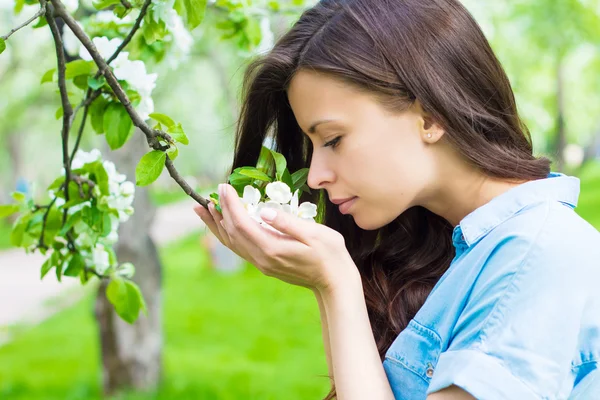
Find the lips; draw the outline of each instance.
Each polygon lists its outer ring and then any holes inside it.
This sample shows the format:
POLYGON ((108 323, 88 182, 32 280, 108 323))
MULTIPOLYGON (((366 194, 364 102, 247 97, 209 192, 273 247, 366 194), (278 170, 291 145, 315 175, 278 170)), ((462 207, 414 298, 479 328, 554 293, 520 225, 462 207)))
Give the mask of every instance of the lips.
POLYGON ((347 201, 351 200, 357 196, 353 196, 355 197, 350 197, 342 199, 331 199, 330 201, 334 204, 339 205, 347 201))

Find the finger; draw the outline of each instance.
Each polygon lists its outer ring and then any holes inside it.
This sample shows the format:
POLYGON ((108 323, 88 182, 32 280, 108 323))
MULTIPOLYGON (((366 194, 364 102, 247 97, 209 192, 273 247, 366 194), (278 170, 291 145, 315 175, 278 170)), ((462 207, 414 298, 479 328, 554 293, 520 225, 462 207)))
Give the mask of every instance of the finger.
POLYGON ((242 236, 254 247, 262 248, 267 245, 272 241, 274 235, 267 235, 268 230, 262 227, 253 219, 249 216, 238 195, 234 188, 228 184, 224 184, 223 189, 225 196, 220 196, 220 199, 223 211, 223 219, 228 232, 238 237, 242 236))
POLYGON ((273 208, 265 208, 261 210, 260 217, 271 226, 281 232, 288 235, 305 244, 308 245, 316 235, 319 228, 318 224, 312 221, 302 219, 281 210, 277 210, 273 208))
POLYGON ((209 206, 209 210, 215 222, 218 231, 223 243, 227 246, 231 248, 231 239, 227 231, 223 225, 223 218, 222 214, 217 211, 215 205, 211 203, 209 206))
POLYGON ((225 244, 225 242, 220 231, 219 232, 218 223, 214 219, 212 212, 209 211, 211 205, 209 202, 209 210, 207 210, 201 205, 194 206, 194 210, 196 214, 200 216, 203 221, 212 233, 221 243, 225 244))

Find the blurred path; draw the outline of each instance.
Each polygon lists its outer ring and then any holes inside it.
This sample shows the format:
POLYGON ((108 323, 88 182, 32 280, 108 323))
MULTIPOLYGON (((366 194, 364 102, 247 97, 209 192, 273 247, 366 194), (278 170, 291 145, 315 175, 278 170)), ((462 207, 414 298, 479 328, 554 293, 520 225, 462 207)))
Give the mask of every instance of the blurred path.
MULTIPOLYGON (((61 309, 79 300, 87 291, 95 290, 95 285, 91 283, 85 286, 81 285, 78 279, 66 277, 62 283, 58 282, 53 270, 40 281, 40 270, 45 257, 38 253, 27 255, 23 249, 16 248, 0 252, 0 345, 7 341, 9 336, 7 326, 14 324, 37 324, 61 309)), ((161 245, 201 230, 205 225, 192 209, 194 200, 187 200, 158 208, 151 231, 152 238, 161 245)))

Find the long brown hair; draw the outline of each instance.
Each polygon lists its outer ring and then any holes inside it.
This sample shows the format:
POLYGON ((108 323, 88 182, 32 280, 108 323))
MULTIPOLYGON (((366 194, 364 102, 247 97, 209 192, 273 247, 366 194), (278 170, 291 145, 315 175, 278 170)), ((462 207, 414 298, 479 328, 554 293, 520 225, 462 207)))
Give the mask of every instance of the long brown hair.
MULTIPOLYGON (((545 178, 550 171, 550 160, 544 157, 534 158, 530 134, 518 115, 514 97, 508 78, 477 23, 458 0, 323 0, 305 12, 286 34, 280 38, 269 53, 251 62, 246 71, 243 89, 243 103, 236 134, 235 153, 232 168, 256 164, 265 135, 273 136, 275 149, 286 157, 291 172, 309 166, 312 154, 311 142, 302 132, 291 109, 286 93, 290 80, 299 69, 319 71, 369 93, 386 108, 400 112, 418 100, 425 111, 444 128, 447 139, 468 163, 490 177, 519 181, 545 178)), ((455 254, 452 239, 453 226, 443 218, 420 206, 409 208, 388 225, 369 232, 356 226, 351 216, 343 215, 328 201, 324 190, 313 190, 311 194, 305 193, 302 200, 315 202, 323 211, 319 221, 343 234, 348 249, 361 275, 372 329, 382 361, 389 346, 422 306, 434 285, 448 268, 455 254)), ((325 399, 335 398, 334 386, 325 399)))

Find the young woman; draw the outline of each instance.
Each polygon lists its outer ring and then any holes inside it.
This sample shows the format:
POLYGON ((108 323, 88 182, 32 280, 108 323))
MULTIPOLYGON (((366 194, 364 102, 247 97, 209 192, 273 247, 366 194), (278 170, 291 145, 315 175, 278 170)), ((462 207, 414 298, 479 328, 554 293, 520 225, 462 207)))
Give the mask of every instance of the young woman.
POLYGON ((600 233, 574 212, 579 192, 579 179, 550 171, 550 160, 533 156, 530 135, 520 119, 509 81, 476 22, 458 0, 324 0, 307 10, 266 56, 251 63, 246 76, 243 105, 232 168, 255 165, 264 139, 272 135, 276 149, 285 156, 291 171, 310 166, 307 184, 314 190, 302 199, 314 202, 324 209, 323 225, 301 220, 281 212, 269 223, 283 234, 263 228, 248 216, 233 187, 221 184, 222 211, 195 209, 213 233, 226 245, 270 276, 312 289, 320 307, 325 348, 333 387, 327 398, 352 399, 533 399, 600 398, 598 363, 600 347, 600 233))

